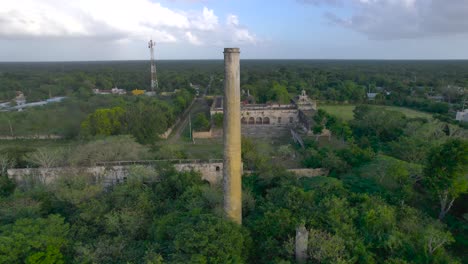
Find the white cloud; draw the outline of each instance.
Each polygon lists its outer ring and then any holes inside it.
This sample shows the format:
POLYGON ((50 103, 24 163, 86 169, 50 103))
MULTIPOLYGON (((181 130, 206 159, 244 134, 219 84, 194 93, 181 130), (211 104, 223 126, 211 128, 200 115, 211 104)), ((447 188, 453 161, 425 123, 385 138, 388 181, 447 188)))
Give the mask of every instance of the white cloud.
POLYGON ((345 6, 351 10, 351 15, 347 16, 342 16, 329 12, 325 15, 334 23, 362 33, 373 39, 395 39, 414 38, 443 35, 468 34, 468 0, 352 0, 348 1, 340 0, 296 0, 303 3, 338 5, 345 6))
POLYGON ((235 42, 242 43, 256 43, 256 37, 250 33, 247 29, 237 29, 232 33, 234 33, 233 37, 233 41, 235 42))
POLYGON ((228 15, 226 20, 226 24, 229 26, 238 26, 239 24, 238 16, 230 14, 232 15, 228 15))
POLYGON ((202 43, 197 36, 193 34, 190 32, 186 32, 185 35, 187 39, 191 44, 196 45, 201 45, 202 43))
POLYGON ((214 30, 218 25, 218 18, 214 13, 214 11, 204 7, 203 11, 201 15, 197 16, 191 21, 194 27, 200 30, 214 30))
POLYGON ((317 5, 340 5, 342 4, 342 0, 295 0, 300 3, 301 3, 317 5))
POLYGON ((225 26, 220 24, 213 10, 206 7, 198 11, 192 11, 172 10, 150 0, 22 0, 2 0, 0 7, 0 39, 51 38, 102 38, 124 42, 130 40, 146 40, 151 37, 158 42, 187 42, 195 45, 199 45, 210 40, 220 41, 225 39, 224 34, 233 35, 232 40, 243 38, 235 37, 239 31, 246 31, 244 35, 251 35, 250 42, 256 41, 251 33, 244 27, 233 25, 225 26))
POLYGON ((240 25, 238 17, 235 15, 231 14, 227 16, 226 21, 227 28, 232 32, 232 41, 242 43, 244 42, 249 43, 256 43, 257 39, 255 35, 254 35, 246 28, 240 25))

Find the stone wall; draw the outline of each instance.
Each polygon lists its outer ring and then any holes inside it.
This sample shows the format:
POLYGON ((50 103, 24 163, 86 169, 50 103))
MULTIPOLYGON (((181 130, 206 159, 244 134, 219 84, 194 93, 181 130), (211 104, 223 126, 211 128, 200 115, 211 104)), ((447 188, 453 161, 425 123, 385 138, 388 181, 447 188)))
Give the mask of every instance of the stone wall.
MULTIPOLYGON (((267 108, 263 109, 260 108, 256 109, 241 109, 241 125, 267 125, 288 126, 300 122, 299 115, 299 110, 287 108, 283 109, 279 108, 267 108)), ((219 110, 212 110, 211 115, 218 113, 224 113, 219 110)))
POLYGON ((63 136, 51 134, 49 135, 40 135, 22 136, 0 136, 0 140, 12 140, 29 139, 38 139, 42 140, 55 139, 63 139, 63 136))
POLYGON ((464 122, 468 122, 468 109, 463 110, 465 111, 458 111, 456 114, 456 120, 459 121, 464 122))
MULTIPOLYGON (((299 110, 297 106, 293 104, 246 104, 241 106, 241 121, 242 125, 267 125, 286 126, 290 126, 299 122, 300 122, 299 115, 299 110)), ((210 109, 211 117, 215 114, 219 113, 223 114, 223 104, 222 97, 216 97, 210 109)))
MULTIPOLYGON (((69 175, 88 174, 94 176, 97 182, 101 182, 107 186, 122 182, 127 179, 131 165, 115 165, 113 166, 77 167, 49 168, 36 168, 14 169, 9 169, 7 173, 9 177, 19 183, 30 181, 38 181, 47 184, 51 183, 61 175, 69 175)), ((217 162, 207 162, 179 163, 173 164, 177 171, 192 171, 200 172, 202 179, 213 185, 222 184, 223 174, 222 176, 223 166, 223 161, 217 162)), ((299 177, 307 177, 324 176, 328 175, 328 171, 324 169, 319 168, 315 169, 289 169, 287 170, 294 173, 299 177)), ((154 166, 152 165, 143 165, 146 166, 154 166)))
MULTIPOLYGON (((243 136, 255 138, 281 138, 290 136, 290 127, 286 126, 266 125, 241 125, 241 132, 243 136)), ((210 131, 204 132, 193 132, 192 135, 194 139, 223 138, 223 129, 211 129, 210 131)))
POLYGON ((172 131, 174 127, 174 124, 173 126, 167 129, 164 133, 159 135, 159 137, 163 139, 167 139, 172 132, 172 131))
MULTIPOLYGON (((29 181, 40 182, 45 184, 49 184, 56 180, 60 175, 71 175, 86 174, 94 176, 97 182, 101 182, 107 186, 125 181, 129 175, 130 165, 117 165, 113 166, 78 167, 41 168, 10 169, 7 171, 9 178, 13 179, 18 183, 25 183, 29 181)), ((175 169, 178 171, 193 171, 200 172, 202 179, 208 181, 211 185, 222 184, 222 177, 223 162, 207 162, 205 163, 184 163, 174 164, 175 169)), ((142 165, 151 167, 154 165, 142 165)))
POLYGON ((202 177, 202 179, 208 181, 210 184, 215 185, 222 184, 223 174, 222 176, 223 168, 223 163, 221 162, 217 162, 215 163, 201 163, 193 164, 195 163, 179 164, 174 164, 175 169, 178 171, 196 171, 201 173, 202 177))
POLYGON ((209 131, 193 131, 192 133, 192 137, 195 139, 205 139, 212 138, 212 129, 211 127, 209 131))
POLYGON ((276 109, 243 109, 241 112, 241 121, 242 125, 262 125, 289 126, 293 125, 299 122, 299 117, 297 109, 276 109))
POLYGON ((290 137, 290 128, 285 126, 280 126, 254 125, 246 125, 242 126, 242 135, 251 138, 286 138, 290 137))
POLYGON ((9 178, 14 179, 18 184, 26 183, 30 181, 35 182, 40 182, 45 184, 49 184, 56 180, 60 175, 73 175, 86 174, 95 177, 96 182, 101 182, 105 185, 112 185, 125 180, 129 173, 129 166, 114 166, 110 167, 98 166, 93 167, 69 167, 47 168, 35 168, 13 169, 9 169, 7 172, 9 178))

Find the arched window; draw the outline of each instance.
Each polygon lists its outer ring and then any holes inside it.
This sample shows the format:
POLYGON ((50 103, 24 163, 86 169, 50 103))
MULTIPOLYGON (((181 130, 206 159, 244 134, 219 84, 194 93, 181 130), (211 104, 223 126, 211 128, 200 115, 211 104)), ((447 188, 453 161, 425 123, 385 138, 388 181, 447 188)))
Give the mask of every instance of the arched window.
POLYGON ((250 117, 249 120, 248 124, 255 124, 255 120, 254 117, 250 117))
POLYGON ((245 117, 242 117, 241 122, 241 124, 247 124, 247 121, 245 117))
POLYGON ((277 123, 280 124, 281 124, 281 117, 278 117, 277 119, 277 123))
POLYGON ((262 118, 261 117, 257 117, 256 122, 256 124, 260 124, 261 126, 262 122, 262 118))
POLYGON ((201 181, 203 182, 203 184, 207 185, 211 185, 209 181, 205 180, 201 181))
POLYGON ((289 117, 289 123, 293 123, 294 119, 293 117, 289 117))
POLYGON ((215 169, 217 170, 215 171, 220 171, 220 167, 218 166, 217 165, 215 169))
POLYGON ((269 117, 264 117, 263 122, 263 124, 270 124, 270 121, 269 117))

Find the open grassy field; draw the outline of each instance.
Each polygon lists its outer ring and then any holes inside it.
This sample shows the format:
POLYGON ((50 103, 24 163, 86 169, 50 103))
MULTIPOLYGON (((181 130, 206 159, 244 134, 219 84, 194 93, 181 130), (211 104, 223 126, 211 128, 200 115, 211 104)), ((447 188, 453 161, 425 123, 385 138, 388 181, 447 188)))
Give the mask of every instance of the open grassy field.
MULTIPOLYGON (((155 147, 157 153, 163 156, 158 158, 170 159, 179 157, 175 156, 170 156, 176 154, 183 153, 186 159, 200 159, 204 160, 213 159, 223 159, 223 138, 201 139, 195 139, 195 142, 190 141, 185 135, 174 142, 162 141, 158 142, 156 148, 155 147), (165 153, 160 153, 161 150, 165 153)), ((286 168, 300 168, 301 166, 300 162, 302 157, 291 145, 293 156, 295 157, 286 158, 279 156, 278 150, 282 146, 292 144, 290 137, 284 138, 250 138, 256 147, 256 150, 263 156, 271 157, 272 163, 283 166, 286 168)))
POLYGON ((218 138, 214 139, 196 139, 194 143, 190 141, 188 137, 180 137, 179 139, 173 142, 162 140, 157 143, 155 148, 157 153, 161 151, 164 153, 159 153, 159 157, 156 159, 169 159, 180 158, 176 153, 184 153, 185 158, 192 159, 201 159, 205 160, 210 159, 222 159, 223 155, 223 144, 222 139, 218 138))
POLYGON ((352 120, 353 118, 353 111, 355 107, 355 105, 319 105, 318 108, 324 110, 328 113, 332 115, 342 119, 346 121, 352 120))
POLYGON ((215 139, 196 139, 195 144, 189 143, 180 143, 183 145, 183 149, 186 153, 189 158, 202 159, 222 159, 223 155, 223 144, 222 139, 217 138, 215 139))
MULTIPOLYGON (((324 110, 330 114, 338 117, 346 121, 353 120, 353 112, 355 105, 348 104, 350 105, 319 105, 319 108, 324 110)), ((385 106, 377 105, 373 107, 383 108, 387 110, 398 111, 404 113, 408 118, 412 118, 421 117, 430 119, 432 118, 431 114, 402 107, 390 106, 385 106)))

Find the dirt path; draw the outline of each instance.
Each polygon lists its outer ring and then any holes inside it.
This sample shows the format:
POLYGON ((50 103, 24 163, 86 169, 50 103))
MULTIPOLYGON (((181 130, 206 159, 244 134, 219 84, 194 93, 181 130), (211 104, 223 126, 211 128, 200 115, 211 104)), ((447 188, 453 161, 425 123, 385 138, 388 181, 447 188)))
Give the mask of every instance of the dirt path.
POLYGON ((209 82, 200 98, 195 98, 192 102, 190 106, 185 110, 182 116, 182 118, 178 125, 176 126, 169 139, 168 138, 168 143, 173 143, 179 140, 182 132, 183 132, 188 123, 189 119, 189 114, 192 112, 194 105, 199 104, 206 104, 206 102, 205 97, 209 88, 211 88, 211 85, 214 78, 211 76, 209 82))
POLYGON ((179 140, 181 134, 188 122, 188 117, 193 107, 198 99, 199 98, 195 98, 190 105, 184 112, 182 116, 182 118, 179 122, 179 123, 175 128, 171 135, 167 141, 169 143, 173 143, 179 140))

